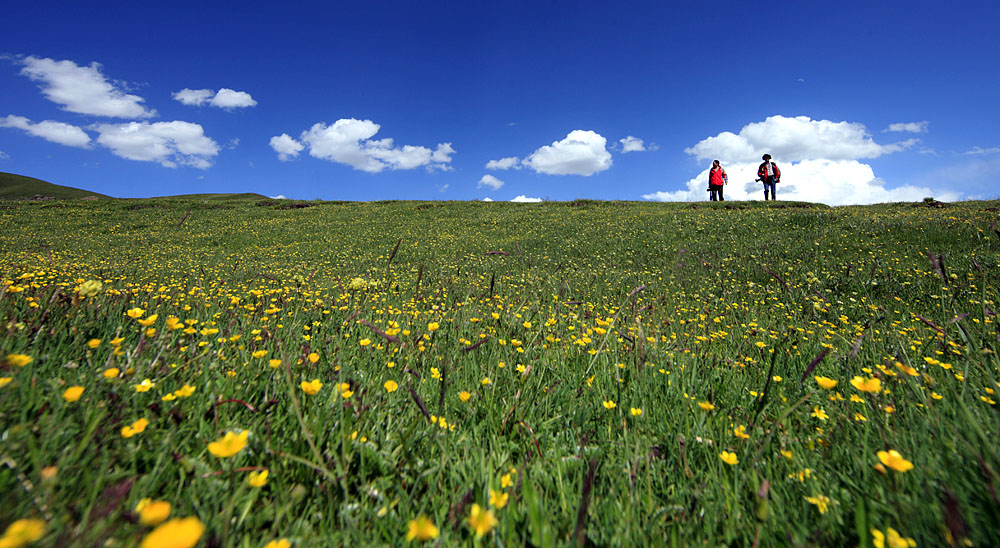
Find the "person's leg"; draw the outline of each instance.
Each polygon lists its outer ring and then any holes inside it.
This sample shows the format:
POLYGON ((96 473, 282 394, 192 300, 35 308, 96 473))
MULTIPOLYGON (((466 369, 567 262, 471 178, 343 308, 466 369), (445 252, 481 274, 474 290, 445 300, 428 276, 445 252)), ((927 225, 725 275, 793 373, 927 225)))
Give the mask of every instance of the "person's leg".
POLYGON ((765 201, 769 200, 769 189, 766 180, 763 184, 765 201))
POLYGON ((770 183, 771 189, 771 199, 772 201, 776 200, 776 185, 774 180, 772 179, 770 183))
POLYGON ((719 201, 725 201, 724 198, 724 186, 719 184, 718 189, 718 195, 719 201))

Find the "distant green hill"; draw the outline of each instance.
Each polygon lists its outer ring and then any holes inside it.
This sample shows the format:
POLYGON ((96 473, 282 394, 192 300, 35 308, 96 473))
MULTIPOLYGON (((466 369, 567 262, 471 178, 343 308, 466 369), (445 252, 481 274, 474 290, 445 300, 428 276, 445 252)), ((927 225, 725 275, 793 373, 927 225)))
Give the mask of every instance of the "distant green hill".
POLYGON ((10 200, 31 199, 35 197, 41 197, 55 199, 77 199, 89 197, 110 198, 109 196, 81 189, 66 186, 58 185, 37 179, 20 175, 0 172, 0 200, 10 200))

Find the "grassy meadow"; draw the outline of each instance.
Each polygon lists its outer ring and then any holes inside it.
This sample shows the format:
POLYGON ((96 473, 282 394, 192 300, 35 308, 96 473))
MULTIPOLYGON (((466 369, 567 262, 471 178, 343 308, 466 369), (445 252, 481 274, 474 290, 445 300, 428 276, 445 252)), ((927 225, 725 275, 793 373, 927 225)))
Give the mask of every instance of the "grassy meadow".
POLYGON ((567 203, 397 202, 355 203, 188 199, 0 202, 0 532, 0 546, 233 546, 250 548, 324 546, 1000 546, 1000 372, 998 316, 1000 252, 997 202, 839 207, 786 203, 667 204, 581 201, 567 203))

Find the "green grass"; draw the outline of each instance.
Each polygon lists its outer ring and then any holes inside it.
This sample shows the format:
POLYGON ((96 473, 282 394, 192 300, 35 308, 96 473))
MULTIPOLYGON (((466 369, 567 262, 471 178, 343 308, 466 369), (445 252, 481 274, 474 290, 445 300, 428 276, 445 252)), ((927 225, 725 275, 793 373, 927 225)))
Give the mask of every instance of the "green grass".
POLYGON ((58 185, 26 176, 0 172, 0 200, 29 199, 38 196, 56 199, 77 199, 92 196, 103 198, 109 198, 102 194, 66 186, 58 185))
POLYGON ((206 527, 199 544, 261 548, 271 539, 289 538, 294 546, 403 546, 410 521, 426 514, 440 529, 439 545, 554 546, 731 545, 872 546, 872 530, 894 530, 924 546, 946 545, 950 534, 983 546, 1000 544, 998 485, 998 287, 1000 260, 997 202, 964 202, 937 209, 908 204, 840 208, 790 203, 665 204, 586 201, 530 204, 434 202, 314 203, 296 210, 255 201, 166 199, 60 203, 20 202, 0 210, 0 223, 18 228, 0 234, 0 355, 30 355, 27 365, 0 362, 0 442, 0 528, 25 517, 45 520, 40 546, 137 545, 151 528, 136 522, 135 504, 147 497, 171 503, 171 517, 197 517, 206 527), (490 490, 509 496, 505 507, 491 506, 498 525, 479 540, 467 525, 473 503, 490 508, 490 490), (208 444, 238 429, 250 431, 249 444, 230 460, 211 455, 208 444), (914 465, 910 471, 878 470, 878 452, 892 449, 914 465), (270 483, 257 489, 245 483, 251 469, 268 468, 270 483), (853 376, 881 381, 878 393, 862 392, 850 384, 853 376), (142 417, 150 421, 145 431, 125 439, 120 430, 142 417), (81 400, 67 403, 61 395, 70 386, 85 387, 81 400), (101 281, 101 291, 84 298, 77 292, 90 280, 101 281), (324 385, 315 396, 300 387, 315 378, 324 385), (839 381, 831 391, 819 387, 816 375, 839 381), (186 385, 196 389, 189 397, 168 397, 186 385), (156 385, 144 393, 134 389, 146 379, 156 385), (722 451, 736 455, 737 465, 723 462, 722 451))

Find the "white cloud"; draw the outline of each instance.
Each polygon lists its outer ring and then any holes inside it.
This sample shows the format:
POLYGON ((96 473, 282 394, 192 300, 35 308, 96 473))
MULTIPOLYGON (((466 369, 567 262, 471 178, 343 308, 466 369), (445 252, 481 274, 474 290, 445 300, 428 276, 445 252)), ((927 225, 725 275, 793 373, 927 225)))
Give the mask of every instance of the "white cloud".
POLYGON ((6 153, 4 151, 0 151, 0 160, 5 160, 10 159, 10 156, 6 153))
POLYGON ((611 156, 606 147, 607 140, 598 133, 588 130, 573 130, 563 140, 554 142, 550 145, 543 146, 527 157, 522 160, 523 164, 539 173, 559 175, 578 175, 589 176, 595 173, 609 169, 612 164, 611 156))
POLYGON ((963 155, 985 155, 996 154, 1000 153, 1000 147, 983 148, 975 146, 968 151, 964 152, 963 155))
POLYGON ((140 161, 152 161, 171 168, 181 165, 205 169, 211 166, 211 159, 218 154, 220 147, 215 141, 204 135, 202 125, 181 121, 152 123, 144 122, 134 122, 122 124, 100 124, 93 127, 99 134, 97 140, 98 144, 107 147, 116 155, 123 158, 140 161))
POLYGON ((926 133, 928 130, 929 121, 922 121, 918 122, 895 123, 890 124, 884 132, 899 132, 922 133, 926 133))
MULTIPOLYGON (((745 125, 738 134, 725 132, 703 140, 684 151, 701 159, 720 159, 728 174, 729 183, 724 192, 728 200, 763 199, 763 186, 755 181, 761 154, 766 152, 772 155, 782 172, 781 182, 777 186, 777 194, 781 199, 824 203, 831 205, 864 204, 900 201, 917 201, 932 195, 943 200, 956 200, 962 196, 957 192, 914 185, 886 188, 885 181, 875 176, 871 166, 860 161, 909 148, 919 141, 914 139, 887 145, 876 144, 863 124, 794 117, 772 116, 761 122, 745 125)), ((655 192, 643 195, 643 199, 663 201, 702 201, 707 199, 708 167, 696 177, 687 181, 681 190, 655 192)))
POLYGON ((481 201, 486 202, 493 202, 494 200, 488 197, 483 197, 481 201))
POLYGON ((190 89, 186 88, 172 94, 173 98, 183 104, 191 106, 201 106, 206 105, 229 110, 236 108, 243 108, 255 106, 258 104, 248 92, 238 91, 227 88, 221 88, 216 92, 210 89, 190 89))
POLYGON ((269 196, 270 198, 275 199, 279 199, 283 200, 288 198, 282 194, 278 194, 280 195, 273 196, 269 196))
POLYGON ((507 170, 512 168, 516 169, 520 169, 520 159, 516 157, 506 157, 499 160, 490 160, 485 166, 486 169, 493 170, 507 170))
POLYGON ((63 106, 63 110, 88 115, 124 118, 145 118, 155 116, 157 111, 148 109, 142 105, 144 99, 138 96, 126 93, 108 81, 101 72, 101 65, 95 62, 87 66, 79 66, 69 60, 56 61, 52 59, 29 56, 23 60, 24 67, 20 73, 41 84, 40 88, 47 99, 63 106))
POLYGON ((186 88, 172 94, 173 98, 185 105, 194 106, 201 106, 210 100, 214 95, 213 90, 207 89, 200 89, 196 90, 186 88))
POLYGON ((619 140, 622 146, 622 153, 637 151, 645 151, 647 150, 642 139, 631 136, 627 136, 627 137, 619 140))
POLYGON ((504 185, 503 181, 491 175, 487 174, 482 177, 477 184, 477 188, 487 187, 493 190, 498 190, 504 185))
POLYGON ((9 115, 5 118, 0 119, 0 127, 8 127, 22 130, 33 136, 40 137, 51 142, 73 147, 84 148, 90 148, 90 136, 80 127, 60 122, 48 120, 36 123, 22 116, 9 115))
POLYGON ((532 197, 528 197, 522 194, 517 196, 509 201, 519 203, 533 203, 542 202, 541 198, 532 197))
POLYGON ((812 120, 806 116, 788 117, 777 115, 769 117, 764 121, 749 124, 743 127, 738 134, 723 132, 703 140, 691 147, 685 149, 686 153, 696 156, 699 160, 710 159, 720 159, 724 164, 739 162, 758 162, 764 153, 770 153, 776 161, 795 162, 812 159, 851 160, 876 157, 908 148, 920 141, 911 139, 898 143, 883 145, 875 143, 864 124, 823 120, 812 120))
POLYGON ((325 123, 317 123, 301 134, 300 140, 309 150, 309 154, 314 157, 352 166, 358 170, 373 173, 381 172, 385 169, 400 170, 412 169, 424 166, 429 170, 450 170, 451 155, 455 152, 450 143, 439 143, 434 151, 426 147, 409 145, 395 146, 393 138, 371 139, 380 129, 380 125, 368 120, 357 120, 352 118, 338 120, 328 127, 325 123))
POLYGON ((288 161, 297 157, 299 153, 304 149, 303 145, 287 134, 284 133, 279 136, 273 136, 269 143, 272 149, 278 153, 279 160, 284 161, 288 161))
MULTIPOLYGON (((783 176, 776 189, 778 199, 824 203, 830 205, 865 204, 901 201, 918 201, 928 196, 934 196, 941 200, 950 201, 961 198, 958 193, 915 186, 904 186, 891 189, 885 188, 885 182, 877 178, 869 165, 853 160, 810 159, 788 164, 778 164, 783 176)), ((763 200, 763 186, 755 180, 759 162, 724 165, 730 182, 723 191, 727 200, 763 200)), ((675 191, 661 191, 643 195, 645 200, 666 201, 703 201, 708 199, 707 184, 709 172, 707 168, 696 177, 686 182, 684 189, 675 191)))

